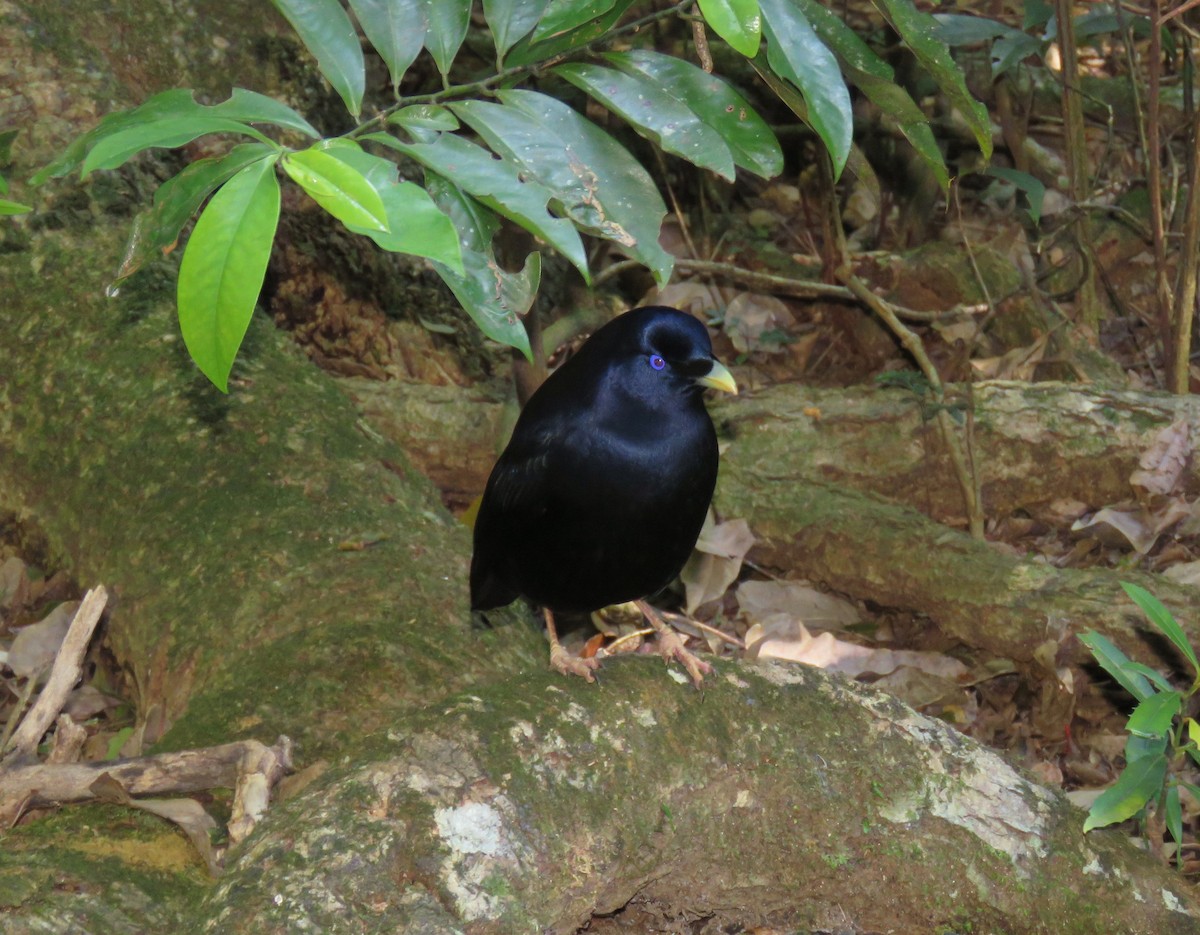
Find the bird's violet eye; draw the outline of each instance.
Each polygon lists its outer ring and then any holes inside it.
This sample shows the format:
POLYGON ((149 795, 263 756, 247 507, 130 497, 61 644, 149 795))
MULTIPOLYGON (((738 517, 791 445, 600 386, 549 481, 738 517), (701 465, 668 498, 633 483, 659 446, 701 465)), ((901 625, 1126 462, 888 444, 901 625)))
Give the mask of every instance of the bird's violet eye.
POLYGON ((652 368, 661 371, 666 365, 664 358, 659 355, 651 355, 649 361, 652 368))

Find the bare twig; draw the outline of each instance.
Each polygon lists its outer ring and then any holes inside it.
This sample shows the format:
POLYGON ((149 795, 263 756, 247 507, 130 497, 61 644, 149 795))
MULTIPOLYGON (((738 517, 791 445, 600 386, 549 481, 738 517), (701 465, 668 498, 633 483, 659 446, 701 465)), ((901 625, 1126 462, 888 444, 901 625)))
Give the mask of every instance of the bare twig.
MULTIPOLYGON (((936 368, 929 359, 918 336, 900 321, 890 304, 872 292, 850 267, 842 266, 834 273, 857 297, 881 318, 913 358, 927 380, 939 403, 944 402, 944 388, 936 368)), ((973 475, 948 412, 943 407, 938 409, 935 417, 959 482, 967 515, 969 531, 974 538, 982 539, 984 531, 983 513, 978 493, 979 486, 973 475)))
POLYGON ((37 745, 60 713, 68 695, 78 681, 82 671, 84 657, 107 600, 107 594, 102 585, 87 592, 74 616, 52 668, 49 678, 38 699, 12 735, 4 761, 12 765, 35 758, 37 745))

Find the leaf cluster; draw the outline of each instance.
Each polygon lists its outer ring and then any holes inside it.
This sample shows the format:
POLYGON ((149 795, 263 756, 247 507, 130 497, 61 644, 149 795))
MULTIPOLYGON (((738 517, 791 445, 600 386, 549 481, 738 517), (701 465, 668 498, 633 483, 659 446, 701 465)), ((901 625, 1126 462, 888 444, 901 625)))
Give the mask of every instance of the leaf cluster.
POLYGON ((1126 593, 1189 663, 1194 679, 1187 690, 1175 689, 1165 676, 1146 665, 1133 661, 1104 636, 1091 630, 1079 636, 1103 669, 1138 701, 1126 724, 1129 737, 1124 751, 1126 764, 1117 781, 1093 802, 1084 825, 1085 831, 1127 820, 1144 813, 1149 805, 1163 816, 1167 830, 1178 846, 1183 844, 1181 787, 1200 800, 1200 787, 1181 779, 1178 768, 1185 757, 1200 765, 1200 724, 1187 713, 1189 703, 1200 687, 1200 662, 1185 633, 1162 603, 1145 589, 1129 583, 1121 583, 1126 593))
MULTIPOLYGON (((565 256, 587 282, 591 279, 585 238, 600 238, 649 269, 661 285, 669 279, 674 261, 657 243, 666 207, 649 173, 616 138, 559 98, 568 85, 580 90, 655 146, 730 181, 741 170, 767 179, 782 171, 782 152, 773 131, 733 83, 680 57, 645 48, 637 28, 653 22, 688 16, 689 1, 663 9, 629 0, 483 0, 483 13, 495 53, 495 70, 477 81, 455 85, 451 78, 471 25, 472 0, 349 0, 349 11, 337 0, 274 0, 357 125, 345 135, 326 137, 285 103, 240 88, 220 104, 203 104, 187 89, 168 90, 129 110, 110 114, 34 177, 37 184, 69 173, 113 170, 140 153, 217 134, 235 141, 225 153, 196 160, 162 185, 136 220, 119 278, 174 249, 187 223, 198 215, 181 261, 177 295, 181 329, 189 352, 206 377, 224 391, 260 291, 279 218, 282 174, 349 230, 370 238, 382 249, 426 258, 487 337, 531 353, 522 318, 533 302, 540 280, 540 254, 533 252, 517 272, 501 267, 491 241, 505 218, 565 256), (364 119, 366 70, 360 31, 388 68, 394 102, 364 119), (443 87, 414 97, 401 95, 401 82, 422 51, 429 53, 443 87), (398 155, 422 167, 420 179, 401 178, 398 155)), ((854 150, 850 84, 892 119, 945 187, 949 177, 928 120, 885 61, 837 16, 813 0, 701 0, 702 22, 754 68, 821 140, 839 173, 854 150)), ((985 157, 990 153, 990 130, 985 109, 973 99, 933 20, 907 0, 875 0, 877 7, 969 124, 985 157)))

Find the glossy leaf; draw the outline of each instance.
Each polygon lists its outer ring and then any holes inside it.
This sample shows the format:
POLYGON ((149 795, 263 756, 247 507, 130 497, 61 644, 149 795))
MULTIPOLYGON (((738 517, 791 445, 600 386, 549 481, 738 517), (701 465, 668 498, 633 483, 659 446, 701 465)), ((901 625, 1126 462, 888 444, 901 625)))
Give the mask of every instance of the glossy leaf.
POLYGON ((1093 802, 1084 824, 1084 832, 1126 820, 1134 816, 1153 798, 1161 791, 1166 774, 1167 760, 1165 756, 1143 758, 1127 765, 1112 787, 1106 790, 1093 802))
POLYGON ((405 73, 422 49, 428 27, 430 0, 349 0, 350 5, 367 38, 388 67, 394 93, 399 97, 399 85, 405 73))
POLYGON ((429 9, 429 24, 425 39, 425 44, 443 77, 447 75, 466 35, 470 20, 471 0, 430 0, 429 9))
POLYGON ((321 73, 342 99, 350 114, 357 119, 360 113, 365 84, 365 66, 360 41, 350 18, 338 0, 272 0, 296 31, 303 43, 315 57, 321 73))
POLYGON ((761 18, 758 0, 699 0, 698 4, 703 18, 712 29, 734 49, 747 57, 752 58, 758 53, 761 37, 761 18))
POLYGON ((410 131, 415 130, 451 131, 458 129, 460 125, 452 113, 443 106, 426 104, 406 107, 388 117, 388 123, 399 125, 410 131))
POLYGON ((549 0, 483 0, 483 8, 486 21, 494 39, 498 60, 501 64, 505 55, 517 41, 528 35, 538 23, 549 4, 549 0))
MULTIPOLYGON (((516 43, 505 57, 506 65, 511 66, 523 65, 549 59, 576 49, 607 33, 633 4, 634 0, 617 0, 604 12, 574 28, 557 34, 543 36, 542 29, 545 18, 534 33, 526 36, 516 43)), ((552 4, 547 13, 555 6, 570 6, 575 0, 563 0, 552 4)))
POLYGON ((1177 866, 1182 867, 1183 824, 1179 788, 1177 784, 1170 784, 1167 789, 1164 799, 1164 818, 1167 829, 1176 845, 1177 866))
POLYGON ((32 210, 31 206, 26 205, 6 199, 0 199, 0 216, 11 216, 26 213, 32 210))
POLYGON ((451 182, 434 172, 426 172, 426 188, 436 204, 450 219, 459 234, 464 270, 461 274, 435 261, 434 267, 476 324, 490 338, 519 350, 528 358, 532 358, 528 337, 521 319, 531 307, 540 282, 540 253, 530 253, 521 272, 508 272, 497 262, 492 249, 492 240, 500 225, 498 217, 451 182))
POLYGON ((1145 737, 1156 737, 1166 733, 1171 727, 1174 718, 1181 709, 1182 698, 1176 691, 1156 693, 1138 704, 1128 720, 1126 728, 1130 733, 1145 737))
POLYGON ((411 157, 431 171, 443 176, 474 198, 551 244, 571 262, 586 280, 590 281, 585 250, 577 231, 569 220, 551 215, 548 205, 554 198, 554 192, 534 179, 525 177, 512 162, 497 159, 477 145, 452 134, 443 134, 430 143, 406 144, 384 134, 372 134, 365 138, 390 146, 411 157))
POLYGON ((99 143, 115 135, 165 121, 195 118, 203 120, 221 118, 245 124, 266 123, 297 131, 311 138, 320 136, 315 129, 293 109, 278 101, 252 91, 235 88, 228 100, 215 105, 202 105, 195 101, 193 91, 186 89, 174 89, 155 95, 138 107, 107 115, 90 131, 71 143, 61 155, 34 176, 33 182, 38 185, 52 177, 61 177, 77 168, 99 143))
POLYGON ((788 0, 760 0, 764 34, 768 40, 767 60, 773 70, 800 90, 807 105, 807 122, 824 142, 833 163, 835 175, 840 174, 848 157, 853 129, 850 97, 835 56, 819 38, 802 12, 788 0))
POLYGON ((346 140, 330 140, 323 151, 345 163, 360 174, 377 192, 384 207, 388 228, 387 232, 347 223, 348 229, 368 236, 383 249, 393 252, 420 256, 440 262, 462 275, 463 267, 458 234, 450 220, 436 205, 424 189, 410 182, 400 182, 396 163, 366 152, 356 143, 346 140))
POLYGON ((581 228, 613 242, 620 251, 648 267, 661 287, 668 281, 674 260, 657 242, 666 209, 659 192, 646 170, 617 142, 569 106, 543 94, 525 90, 499 91, 498 95, 506 107, 521 110, 539 127, 546 138, 557 141, 558 159, 544 164, 540 154, 551 155, 555 144, 536 146, 530 151, 513 154, 530 172, 558 194, 562 210, 581 228))
POLYGON ((101 139, 85 157, 80 172, 85 176, 94 170, 117 168, 142 151, 153 148, 175 148, 208 134, 227 133, 252 136, 264 143, 270 144, 269 139, 247 124, 221 117, 191 116, 158 120, 151 123, 132 127, 101 139))
POLYGON ((933 79, 954 108, 963 116, 971 130, 985 160, 990 158, 992 150, 990 119, 985 107, 972 96, 966 85, 965 76, 950 54, 944 42, 938 38, 938 24, 930 15, 918 10, 910 0, 873 0, 876 6, 900 36, 906 45, 933 79))
POLYGON ((199 209, 211 193, 248 165, 271 154, 275 149, 257 142, 238 145, 225 156, 204 158, 190 164, 179 173, 162 184, 155 192, 152 205, 136 217, 117 277, 123 279, 134 273, 147 262, 169 252, 174 248, 182 228, 199 209))
POLYGON ((772 178, 783 170, 783 157, 778 141, 768 125, 753 109, 742 95, 724 80, 680 59, 648 50, 635 50, 627 53, 616 53, 605 56, 608 61, 627 73, 643 75, 658 87, 682 100, 708 126, 717 132, 731 151, 735 164, 764 178, 772 178))
POLYGON ((1021 32, 1013 27, 987 17, 961 14, 933 14, 933 18, 937 25, 937 35, 940 40, 950 46, 971 45, 984 42, 989 42, 995 39, 1021 32))
POLYGON ((1126 742, 1123 750, 1127 765, 1147 757, 1161 757, 1165 755, 1169 740, 1168 735, 1162 734, 1152 737, 1147 737, 1129 733, 1126 738, 1126 742))
POLYGON ((278 157, 273 154, 242 169, 215 194, 199 218, 186 246, 180 268, 177 289, 180 326, 187 349, 203 373, 223 392, 227 392, 228 377, 260 293, 279 216, 280 190, 273 168, 278 157))
POLYGON ((1102 668, 1107 672, 1123 687, 1140 702, 1153 695, 1154 690, 1144 676, 1129 668, 1130 659, 1106 637, 1094 631, 1089 631, 1079 635, 1080 641, 1091 651, 1102 668))
POLYGON ((1143 612, 1146 616, 1175 646, 1190 664, 1194 674, 1200 674, 1200 666, 1196 654, 1183 630, 1162 603, 1147 590, 1137 585, 1124 582, 1120 583, 1126 593, 1143 612))
POLYGON ((1135 672, 1144 676, 1161 691, 1175 691, 1174 686, 1160 673, 1150 667, 1135 661, 1129 661, 1125 667, 1130 671, 1135 672))
POLYGON ((895 121, 897 127, 932 171, 944 191, 949 187, 949 176, 944 159, 925 114, 912 98, 906 89, 896 82, 893 69, 838 17, 815 0, 793 0, 800 8, 819 37, 836 56, 846 80, 857 87, 883 113, 895 121))
POLYGON ((533 34, 534 40, 542 40, 568 33, 611 12, 615 6, 615 0, 550 0, 533 34))
POLYGON ((643 76, 587 63, 573 63, 555 68, 556 73, 584 91, 632 124, 639 134, 659 144, 661 148, 732 181, 736 172, 731 152, 719 133, 704 123, 696 113, 669 90, 643 76))
POLYGON ((289 176, 329 213, 347 226, 379 231, 388 231, 387 215, 378 192, 356 169, 322 149, 311 148, 303 151, 287 154, 281 164, 289 176))

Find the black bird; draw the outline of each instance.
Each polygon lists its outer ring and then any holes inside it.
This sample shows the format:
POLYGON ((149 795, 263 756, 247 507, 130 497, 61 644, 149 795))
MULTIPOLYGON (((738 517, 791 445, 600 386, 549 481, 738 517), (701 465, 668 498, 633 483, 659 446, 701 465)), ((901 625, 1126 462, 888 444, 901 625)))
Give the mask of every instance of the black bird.
POLYGON ((569 656, 557 641, 554 612, 590 612, 612 604, 635 600, 659 635, 663 656, 681 661, 698 685, 710 667, 684 648, 682 641, 642 599, 667 585, 679 572, 697 540, 715 485, 718 466, 717 437, 701 396, 705 386, 736 394, 736 385, 729 371, 713 357, 707 328, 692 316, 668 307, 642 307, 623 314, 601 328, 532 395, 518 419, 511 440, 492 470, 476 519, 470 581, 472 610, 492 609, 524 596, 544 609, 554 669, 591 679, 599 660, 569 656))

